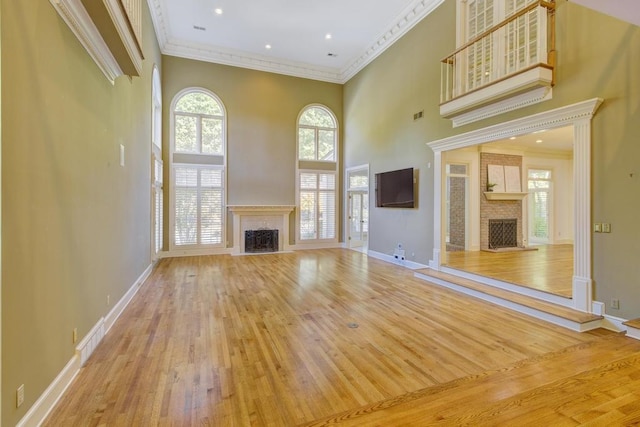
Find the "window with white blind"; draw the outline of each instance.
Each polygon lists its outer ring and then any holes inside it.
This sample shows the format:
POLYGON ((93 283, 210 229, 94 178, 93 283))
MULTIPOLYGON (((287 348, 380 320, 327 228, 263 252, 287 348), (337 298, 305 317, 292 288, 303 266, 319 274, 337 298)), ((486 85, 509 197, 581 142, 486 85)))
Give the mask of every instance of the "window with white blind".
POLYGON ((172 111, 172 186, 172 234, 171 239, 172 247, 187 249, 226 247, 225 233, 225 150, 226 146, 225 113, 223 104, 214 94, 203 89, 189 89, 180 93, 174 101, 172 111))
POLYGON ((153 222, 154 234, 154 252, 156 256, 163 248, 163 169, 163 165, 161 160, 154 158, 154 163, 153 194, 154 204, 153 212, 154 218, 153 222))
POLYGON ((338 134, 337 121, 333 113, 326 107, 319 105, 311 105, 302 110, 298 119, 297 170, 297 194, 298 204, 297 235, 299 241, 309 243, 315 241, 337 240, 337 193, 336 188, 338 177, 337 160, 338 134))
POLYGON ((300 172, 299 178, 300 218, 300 240, 309 240, 334 239, 336 236, 336 177, 335 173, 306 172, 300 172))
POLYGON ((163 172, 162 149, 162 104, 161 83, 158 68, 154 65, 152 75, 152 112, 151 116, 152 124, 151 128, 152 132, 151 156, 152 172, 151 182, 152 198, 152 208, 151 217, 153 241, 151 242, 152 246, 152 259, 156 259, 158 255, 163 249, 163 231, 164 227, 163 208, 163 202, 164 198, 163 191, 163 172))
POLYGON ((551 205, 552 177, 551 170, 535 169, 528 169, 529 215, 529 241, 535 243, 550 243, 550 233, 552 213, 551 205))

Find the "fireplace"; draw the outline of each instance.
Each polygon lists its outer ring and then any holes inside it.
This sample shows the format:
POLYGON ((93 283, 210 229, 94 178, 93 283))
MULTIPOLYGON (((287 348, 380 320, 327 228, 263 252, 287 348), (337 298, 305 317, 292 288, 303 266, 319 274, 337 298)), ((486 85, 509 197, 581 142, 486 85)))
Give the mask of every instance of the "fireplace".
POLYGON ((291 205, 229 205, 229 209, 233 215, 233 245, 231 255, 240 255, 246 253, 266 253, 290 250, 289 234, 290 228, 290 215, 295 207, 291 205), (274 246, 275 250, 262 248, 267 243, 274 246), (259 232, 252 234, 248 241, 246 231, 259 232), (268 236, 268 231, 275 232, 275 236, 268 236))
POLYGON ((509 248, 513 248, 517 247, 517 219, 489 219, 489 249, 509 248))
POLYGON ((259 229, 255 230, 245 230, 245 253, 277 252, 279 248, 278 239, 278 229, 259 229))

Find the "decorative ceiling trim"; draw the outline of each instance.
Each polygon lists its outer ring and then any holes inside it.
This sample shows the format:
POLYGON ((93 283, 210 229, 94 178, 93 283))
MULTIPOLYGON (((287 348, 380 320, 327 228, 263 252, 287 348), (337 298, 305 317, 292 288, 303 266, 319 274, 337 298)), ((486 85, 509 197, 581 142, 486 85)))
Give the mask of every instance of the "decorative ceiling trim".
POLYGON ((208 46, 170 39, 161 48, 163 54, 173 56, 232 66, 292 76, 336 83, 342 83, 337 69, 320 68, 307 64, 289 62, 268 57, 251 54, 243 51, 219 48, 213 49, 208 46))
POLYGON ((315 66, 311 64, 298 63, 257 55, 242 51, 192 44, 176 38, 172 35, 166 18, 168 13, 161 0, 147 0, 160 50, 163 54, 197 60, 263 71, 328 82, 344 84, 399 39, 425 17, 439 6, 445 0, 413 0, 394 23, 352 62, 343 69, 337 69, 315 66))
POLYGON ((417 0, 412 2, 399 19, 396 20, 390 28, 386 31, 354 61, 341 72, 341 83, 345 83, 392 45, 424 18, 445 1, 443 0, 417 0))

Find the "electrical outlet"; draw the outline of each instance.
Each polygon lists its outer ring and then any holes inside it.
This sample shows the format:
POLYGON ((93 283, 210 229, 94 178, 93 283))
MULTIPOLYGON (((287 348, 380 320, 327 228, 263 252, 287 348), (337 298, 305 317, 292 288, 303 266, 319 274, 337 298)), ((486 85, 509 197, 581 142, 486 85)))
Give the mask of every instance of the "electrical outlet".
POLYGON ((610 233, 611 231, 611 224, 609 223, 603 223, 602 226, 602 232, 605 233, 610 233))
POLYGON ((600 223, 594 223, 594 228, 593 226, 594 232, 598 233, 602 232, 602 224, 600 223))
POLYGON ((613 298, 611 300, 610 307, 614 309, 619 309, 620 307, 620 303, 619 299, 613 298))
POLYGON ((21 406, 24 402, 24 384, 23 384, 19 386, 16 392, 16 406, 17 408, 21 406))
POLYGON ((77 328, 74 328, 72 334, 72 338, 74 345, 77 341, 78 337, 78 333, 77 328))

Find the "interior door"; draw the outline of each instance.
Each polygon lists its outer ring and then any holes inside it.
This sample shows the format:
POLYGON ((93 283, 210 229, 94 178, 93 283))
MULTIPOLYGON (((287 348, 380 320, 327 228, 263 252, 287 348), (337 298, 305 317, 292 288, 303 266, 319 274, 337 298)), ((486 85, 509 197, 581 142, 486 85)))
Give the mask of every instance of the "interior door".
POLYGON ((368 193, 360 191, 349 191, 349 210, 348 214, 349 228, 349 248, 356 248, 365 246, 368 238, 368 193))

